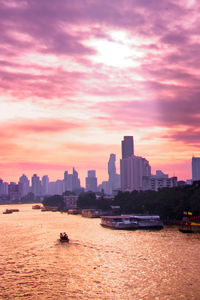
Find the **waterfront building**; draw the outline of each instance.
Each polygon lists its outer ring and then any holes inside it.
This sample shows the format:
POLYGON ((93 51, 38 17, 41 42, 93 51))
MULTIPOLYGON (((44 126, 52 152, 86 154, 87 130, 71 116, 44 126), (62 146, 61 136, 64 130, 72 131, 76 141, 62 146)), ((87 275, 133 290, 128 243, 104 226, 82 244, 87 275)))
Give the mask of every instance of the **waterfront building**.
POLYGON ((8 192, 9 198, 11 202, 14 201, 20 201, 22 196, 22 185, 21 183, 17 184, 15 182, 11 182, 8 186, 8 192))
POLYGON ((200 180, 200 157, 192 157, 192 181, 196 181, 200 180))
POLYGON ((19 179, 19 182, 22 186, 22 196, 24 196, 28 194, 30 190, 30 182, 27 176, 23 174, 19 179))
POLYGON ((175 187, 178 185, 177 181, 177 177, 174 177, 168 178, 168 175, 167 177, 163 177, 159 176, 157 178, 154 174, 154 176, 144 176, 143 179, 143 190, 152 190, 157 191, 162 188, 166 187, 170 188, 175 187))
POLYGON ((86 191, 98 192, 97 191, 97 182, 96 171, 94 170, 89 170, 88 173, 88 178, 87 176, 85 180, 86 184, 86 191))
POLYGON ((78 196, 76 195, 70 195, 68 196, 64 196, 64 200, 66 207, 66 209, 75 209, 77 208, 77 204, 78 196))

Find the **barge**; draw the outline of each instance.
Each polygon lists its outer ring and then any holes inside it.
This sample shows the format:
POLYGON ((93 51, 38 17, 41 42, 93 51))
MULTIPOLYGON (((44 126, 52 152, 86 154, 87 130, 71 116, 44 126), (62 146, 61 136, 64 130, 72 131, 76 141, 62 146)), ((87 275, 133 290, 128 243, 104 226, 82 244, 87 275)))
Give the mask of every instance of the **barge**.
POLYGON ((116 229, 162 229, 163 227, 163 223, 160 219, 160 217, 156 215, 152 216, 148 215, 121 215, 117 216, 101 216, 101 225, 105 227, 108 227, 116 229))

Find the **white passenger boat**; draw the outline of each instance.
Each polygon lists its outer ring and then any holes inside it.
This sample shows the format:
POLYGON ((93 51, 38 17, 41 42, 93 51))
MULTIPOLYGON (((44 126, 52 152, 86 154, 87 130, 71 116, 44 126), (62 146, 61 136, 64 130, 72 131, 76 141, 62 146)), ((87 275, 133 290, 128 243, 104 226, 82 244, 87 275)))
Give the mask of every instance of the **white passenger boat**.
POLYGON ((105 227, 108 227, 116 229, 141 229, 146 228, 161 229, 163 228, 163 224, 159 216, 142 215, 121 215, 119 216, 101 216, 101 225, 105 227))

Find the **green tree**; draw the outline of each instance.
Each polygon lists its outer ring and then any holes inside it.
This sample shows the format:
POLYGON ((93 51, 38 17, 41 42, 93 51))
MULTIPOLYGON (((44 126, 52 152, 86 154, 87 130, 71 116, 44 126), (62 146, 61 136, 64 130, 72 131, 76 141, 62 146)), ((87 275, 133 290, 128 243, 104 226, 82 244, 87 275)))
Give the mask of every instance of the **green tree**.
POLYGON ((96 196, 94 192, 89 191, 87 192, 83 192, 79 195, 78 199, 77 204, 79 208, 96 208, 96 196))
POLYGON ((42 203, 43 203, 44 206, 49 206, 56 207, 60 210, 64 210, 65 208, 65 204, 63 196, 59 195, 52 195, 54 196, 46 197, 45 198, 42 203))

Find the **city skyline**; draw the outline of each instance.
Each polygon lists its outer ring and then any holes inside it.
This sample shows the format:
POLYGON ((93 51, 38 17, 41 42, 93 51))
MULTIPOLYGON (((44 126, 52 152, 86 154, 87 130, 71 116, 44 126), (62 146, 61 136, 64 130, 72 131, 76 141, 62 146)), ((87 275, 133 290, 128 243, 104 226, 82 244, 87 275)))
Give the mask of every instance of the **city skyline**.
POLYGON ((87 170, 96 170, 99 182, 108 179, 106 165, 110 153, 116 153, 116 168, 118 173, 121 154, 120 140, 124 136, 133 136, 136 146, 133 153, 147 159, 152 167, 152 171, 161 170, 168 174, 184 180, 192 178, 191 169, 191 157, 200 157, 199 146, 200 142, 199 121, 200 106, 199 101, 199 17, 200 7, 196 0, 177 1, 171 0, 156 1, 120 0, 84 1, 78 0, 74 2, 62 1, 55 3, 51 1, 6 1, 0 0, 1 49, 0 56, 0 127, 1 131, 0 164, 0 176, 6 181, 16 181, 24 173, 30 178, 34 172, 41 177, 47 173, 52 180, 60 178, 65 170, 70 170, 76 165, 83 186, 87 170))

